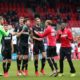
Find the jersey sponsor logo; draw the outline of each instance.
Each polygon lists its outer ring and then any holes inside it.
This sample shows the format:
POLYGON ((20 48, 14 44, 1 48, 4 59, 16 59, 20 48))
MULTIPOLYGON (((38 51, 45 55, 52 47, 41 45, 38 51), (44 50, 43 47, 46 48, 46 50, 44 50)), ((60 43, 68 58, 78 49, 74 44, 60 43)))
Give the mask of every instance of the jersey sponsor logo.
POLYGON ((11 39, 11 37, 6 37, 3 39, 7 40, 11 39))
POLYGON ((67 34, 62 34, 61 37, 67 37, 67 34))

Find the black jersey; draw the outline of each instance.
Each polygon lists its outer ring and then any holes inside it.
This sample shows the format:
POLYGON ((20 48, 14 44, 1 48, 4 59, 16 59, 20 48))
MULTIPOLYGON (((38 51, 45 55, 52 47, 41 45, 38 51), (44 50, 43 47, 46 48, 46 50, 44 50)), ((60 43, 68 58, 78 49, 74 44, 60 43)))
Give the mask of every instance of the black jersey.
MULTIPOLYGON (((14 32, 20 32, 20 29, 24 26, 20 26, 19 24, 17 24, 14 30, 14 32)), ((19 38, 17 36, 17 46, 18 44, 19 38)))
MULTIPOLYGON (((19 43, 24 45, 28 44, 28 40, 29 34, 26 33, 29 33, 27 25, 24 30, 24 33, 21 34, 19 38, 19 43)), ((19 32, 22 31, 22 30, 24 26, 19 28, 19 32)))
POLYGON ((2 50, 3 48, 6 49, 4 48, 8 49, 7 48, 11 49, 12 36, 13 35, 9 33, 9 35, 7 36, 3 36, 2 39, 2 50))
MULTIPOLYGON (((34 30, 35 31, 41 32, 40 33, 44 31, 45 30, 41 27, 38 27, 34 26, 33 29, 33 36, 37 38, 41 38, 36 34, 35 34, 34 30)), ((33 39, 33 42, 38 43, 42 43, 44 41, 40 41, 33 39)))

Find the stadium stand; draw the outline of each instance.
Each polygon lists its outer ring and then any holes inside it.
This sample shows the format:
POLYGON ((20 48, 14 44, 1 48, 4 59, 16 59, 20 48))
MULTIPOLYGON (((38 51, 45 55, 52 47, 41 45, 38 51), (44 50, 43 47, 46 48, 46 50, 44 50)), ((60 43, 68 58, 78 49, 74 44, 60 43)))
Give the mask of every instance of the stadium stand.
POLYGON ((64 0, 63 2, 59 1, 61 2, 56 1, 58 0, 54 1, 56 3, 55 6, 52 6, 51 3, 52 0, 48 1, 49 0, 41 0, 41 2, 34 0, 6 0, 8 1, 2 0, 0 3, 0 15, 2 15, 6 18, 9 23, 10 23, 14 22, 13 23, 17 22, 19 17, 21 16, 28 17, 32 20, 32 26, 34 23, 33 21, 35 13, 41 14, 40 15, 42 18, 44 20, 49 17, 53 17, 53 21, 55 24, 58 23, 63 22, 61 21, 67 20, 67 23, 68 21, 70 27, 80 27, 80 19, 79 6, 78 8, 79 4, 73 1, 73 3, 68 0, 67 0, 67 4, 66 5, 66 0, 64 0), (28 4, 29 3, 31 4, 28 4), (43 4, 40 4, 41 3, 43 4))

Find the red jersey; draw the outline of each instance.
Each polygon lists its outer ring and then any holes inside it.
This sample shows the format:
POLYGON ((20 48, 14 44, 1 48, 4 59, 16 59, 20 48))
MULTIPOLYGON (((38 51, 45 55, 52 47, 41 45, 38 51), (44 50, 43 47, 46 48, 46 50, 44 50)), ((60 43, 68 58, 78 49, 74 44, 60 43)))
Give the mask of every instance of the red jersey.
POLYGON ((46 37, 47 35, 47 42, 48 46, 56 46, 56 38, 55 34, 56 36, 56 31, 55 30, 52 26, 48 26, 43 33, 39 33, 37 34, 41 37, 46 37))
POLYGON ((60 30, 58 31, 57 36, 57 41, 58 39, 61 43, 61 47, 71 47, 71 42, 73 39, 72 33, 70 29, 65 28, 64 31, 60 30))

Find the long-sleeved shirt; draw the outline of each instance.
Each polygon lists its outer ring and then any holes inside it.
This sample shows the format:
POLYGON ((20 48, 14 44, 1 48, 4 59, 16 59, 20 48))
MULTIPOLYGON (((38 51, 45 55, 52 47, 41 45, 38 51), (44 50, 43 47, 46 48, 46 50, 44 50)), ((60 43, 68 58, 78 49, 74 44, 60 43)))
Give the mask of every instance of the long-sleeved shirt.
POLYGON ((56 33, 55 29, 51 26, 47 26, 47 27, 43 33, 39 33, 37 34, 41 37, 47 37, 47 45, 50 46, 56 46, 56 35, 55 37, 56 33))
POLYGON ((2 25, 0 25, 0 43, 1 45, 2 36, 5 35, 3 36, 8 36, 9 32, 7 30, 7 32, 4 30, 2 25))
POLYGON ((73 39, 72 33, 70 29, 65 28, 63 31, 61 30, 60 29, 57 33, 57 41, 58 39, 61 43, 61 47, 71 47, 71 42, 73 39))

